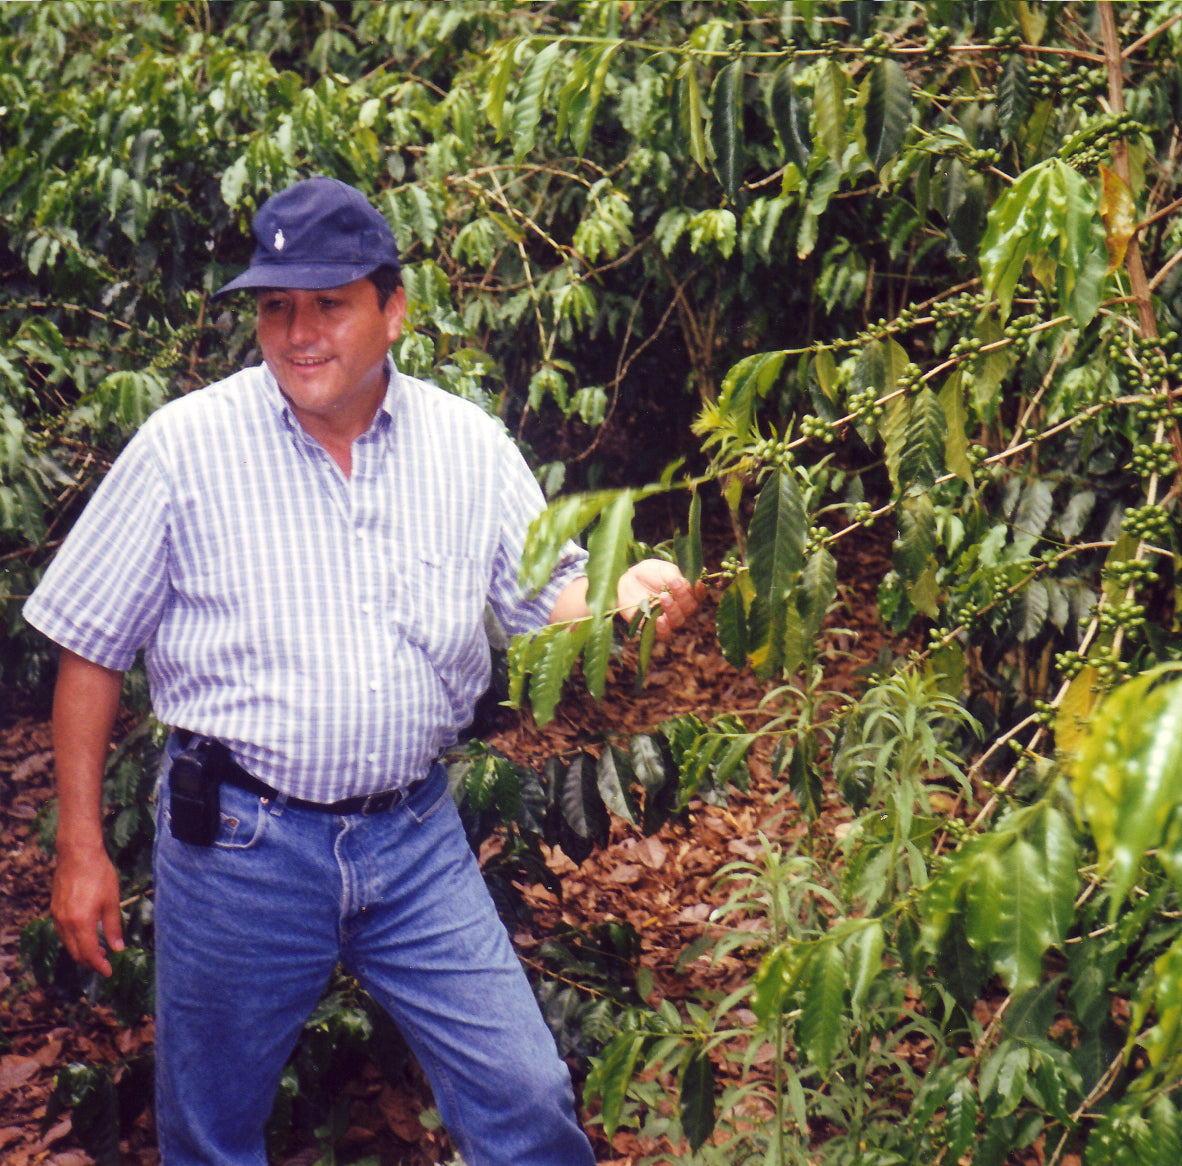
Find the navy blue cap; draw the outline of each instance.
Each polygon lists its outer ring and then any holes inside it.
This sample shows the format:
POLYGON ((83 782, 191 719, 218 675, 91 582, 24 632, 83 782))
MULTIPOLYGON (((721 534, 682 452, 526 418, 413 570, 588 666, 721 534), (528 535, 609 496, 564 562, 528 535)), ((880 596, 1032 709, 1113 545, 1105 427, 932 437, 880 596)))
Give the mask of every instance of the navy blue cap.
POLYGON ((247 270, 214 293, 215 299, 241 289, 280 288, 316 290, 340 286, 362 278, 384 264, 400 268, 399 251, 388 223, 361 192, 343 182, 327 177, 316 177, 294 185, 270 197, 257 211, 252 226, 257 245, 247 270))

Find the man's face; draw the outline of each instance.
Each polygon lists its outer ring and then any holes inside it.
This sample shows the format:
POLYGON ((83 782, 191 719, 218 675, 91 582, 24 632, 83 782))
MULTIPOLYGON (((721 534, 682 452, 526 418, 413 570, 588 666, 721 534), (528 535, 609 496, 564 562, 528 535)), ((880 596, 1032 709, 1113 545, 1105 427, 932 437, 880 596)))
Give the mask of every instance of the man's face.
POLYGON ((315 434, 318 430, 353 439, 367 428, 384 395, 386 383, 383 367, 389 346, 398 338, 405 314, 405 293, 401 288, 389 298, 384 308, 379 308, 376 287, 366 278, 342 286, 326 290, 266 289, 258 294, 257 338, 263 355, 299 422, 315 434))

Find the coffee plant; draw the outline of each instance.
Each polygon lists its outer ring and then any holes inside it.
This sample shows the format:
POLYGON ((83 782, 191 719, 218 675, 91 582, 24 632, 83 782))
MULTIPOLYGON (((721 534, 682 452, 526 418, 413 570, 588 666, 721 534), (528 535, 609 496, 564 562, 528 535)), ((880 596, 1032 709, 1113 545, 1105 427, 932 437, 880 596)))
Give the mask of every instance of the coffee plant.
MULTIPOLYGON (((663 1160, 858 1163, 1083 1159, 1091 1166, 1176 1159, 1182 1140, 1175 1090, 1182 1041, 1177 829, 1179 372, 1182 4, 924 0, 506 5, 383 3, 6 4, 0 14, 3 154, 0 167, 0 558, 5 682, 37 688, 51 676, 49 654, 21 623, 20 604, 108 462, 151 409, 252 359, 252 321, 207 299, 248 254, 243 230, 263 197, 291 180, 326 171, 362 187, 391 219, 405 255, 412 311, 395 360, 496 413, 525 447, 553 504, 539 520, 522 580, 536 585, 564 537, 586 538, 593 619, 519 640, 507 654, 506 699, 547 721, 575 669, 601 694, 615 658, 614 577, 637 555, 636 518, 679 512, 659 549, 714 589, 721 652, 768 688, 758 712, 722 708, 527 771, 473 743, 457 753, 453 772, 475 844, 498 837, 488 877, 507 919, 523 910, 516 885, 552 879, 540 847, 556 842, 577 861, 604 840, 609 813, 647 832, 698 797, 721 798, 759 756, 805 825, 768 837, 760 860, 719 872, 725 899, 693 953, 743 952, 755 971, 735 994, 674 1006, 605 971, 634 957, 625 933, 555 937, 550 967, 569 959, 593 990, 541 989, 564 1051, 592 1058, 586 1099, 608 1135, 626 1125, 667 1139, 663 1160), (836 691, 831 674, 843 593, 837 555, 872 532, 891 544, 876 596, 883 626, 906 647, 868 672, 858 692, 836 691), (849 818, 835 837, 827 799, 849 818), (730 549, 707 562, 719 530, 730 549)), ((146 823, 114 796, 126 867, 146 823)), ((78 1075, 63 1077, 63 1097, 110 1096, 78 1075)), ((652 649, 651 619, 636 621, 642 673, 652 649)))

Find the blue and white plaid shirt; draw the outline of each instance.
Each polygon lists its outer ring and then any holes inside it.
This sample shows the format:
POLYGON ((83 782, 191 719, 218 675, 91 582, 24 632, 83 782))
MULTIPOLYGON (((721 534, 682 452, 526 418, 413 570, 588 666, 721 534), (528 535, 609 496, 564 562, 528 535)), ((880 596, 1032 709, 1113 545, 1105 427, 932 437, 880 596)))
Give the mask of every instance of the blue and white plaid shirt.
POLYGON ((259 365, 167 405, 150 417, 108 474, 23 610, 29 622, 59 644, 100 665, 125 671, 144 647, 155 712, 163 722, 222 739, 248 771, 288 794, 324 803, 417 780, 465 725, 491 674, 483 615, 488 603, 511 634, 544 624, 561 590, 582 572, 585 555, 571 543, 538 596, 525 595, 516 579, 528 526, 543 505, 542 494, 518 450, 496 422, 470 403, 391 370, 390 387, 372 426, 354 443, 350 478, 297 423, 269 370, 259 365))

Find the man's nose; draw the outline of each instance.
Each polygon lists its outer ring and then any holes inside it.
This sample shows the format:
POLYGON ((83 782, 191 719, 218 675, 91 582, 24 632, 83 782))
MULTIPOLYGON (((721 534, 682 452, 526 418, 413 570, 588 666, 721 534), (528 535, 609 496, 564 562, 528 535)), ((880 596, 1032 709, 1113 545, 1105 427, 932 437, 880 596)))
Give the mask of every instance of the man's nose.
POLYGON ((309 343, 315 339, 318 327, 315 305, 302 303, 297 299, 291 306, 287 329, 289 342, 298 345, 309 343))

